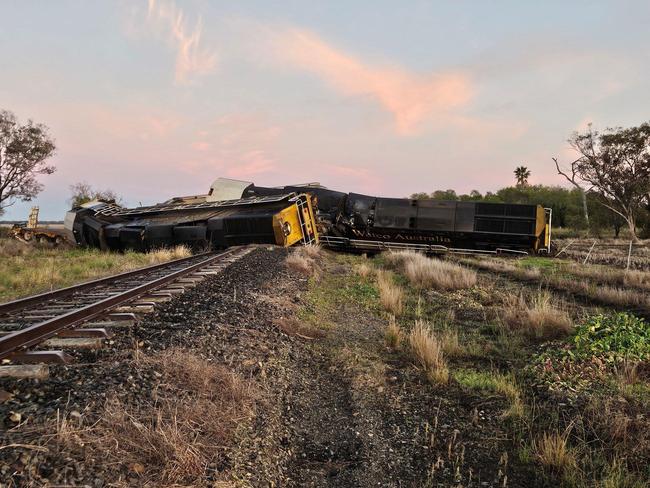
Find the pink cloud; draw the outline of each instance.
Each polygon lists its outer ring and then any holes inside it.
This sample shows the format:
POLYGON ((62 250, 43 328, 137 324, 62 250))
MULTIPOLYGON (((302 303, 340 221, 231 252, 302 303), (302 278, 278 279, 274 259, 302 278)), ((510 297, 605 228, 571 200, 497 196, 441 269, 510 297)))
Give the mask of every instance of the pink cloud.
POLYGON ((54 104, 49 107, 51 111, 59 110, 74 114, 69 121, 64 118, 60 119, 65 125, 74 124, 78 125, 79 136, 86 144, 90 140, 104 141, 115 140, 137 142, 159 141, 174 135, 184 121, 184 117, 173 112, 150 106, 138 104, 112 105, 95 102, 88 103, 69 103, 65 105, 54 104))
POLYGON ((368 192, 372 193, 377 191, 382 186, 375 172, 370 171, 366 168, 356 167, 341 165, 326 165, 325 167, 328 173, 336 177, 345 180, 351 188, 354 188, 354 191, 368 192))
POLYGON ((349 96, 365 96, 374 99, 386 110, 392 114, 397 132, 401 134, 410 134, 416 131, 421 123, 433 116, 441 116, 466 105, 470 100, 474 91, 469 79, 465 74, 457 72, 436 73, 428 75, 419 75, 398 67, 382 67, 372 66, 361 61, 328 44, 311 32, 294 28, 283 31, 275 37, 276 54, 286 61, 321 77, 342 93, 349 96))
POLYGON ((204 125, 201 129, 194 132, 193 140, 189 145, 194 152, 192 163, 183 162, 180 166, 189 173, 206 172, 237 178, 249 178, 257 174, 270 173, 277 169, 277 163, 274 146, 281 132, 280 126, 268 123, 260 114, 242 113, 231 113, 222 116, 210 123, 204 125))
POLYGON ((212 144, 208 142, 202 141, 197 141, 193 143, 192 142, 191 147, 192 149, 203 152, 210 150, 212 148, 212 144))
POLYGON ((195 141, 191 143, 191 148, 197 151, 205 152, 214 149, 222 155, 234 152, 240 154, 254 148, 262 148, 273 144, 279 137, 281 130, 279 126, 266 123, 260 116, 248 113, 230 113, 220 117, 205 128, 196 132, 195 141))
POLYGON ((253 150, 241 155, 238 161, 231 161, 232 166, 226 171, 226 176, 237 178, 249 178, 261 174, 268 173, 276 169, 276 161, 261 150, 253 150))
POLYGON ((148 20, 156 25, 156 27, 168 37, 168 41, 176 50, 175 80, 177 84, 187 84, 193 76, 206 74, 214 70, 216 63, 216 53, 204 47, 201 42, 202 28, 202 19, 199 17, 194 28, 190 29, 187 24, 183 10, 175 5, 172 1, 166 2, 158 0, 148 0, 148 20))

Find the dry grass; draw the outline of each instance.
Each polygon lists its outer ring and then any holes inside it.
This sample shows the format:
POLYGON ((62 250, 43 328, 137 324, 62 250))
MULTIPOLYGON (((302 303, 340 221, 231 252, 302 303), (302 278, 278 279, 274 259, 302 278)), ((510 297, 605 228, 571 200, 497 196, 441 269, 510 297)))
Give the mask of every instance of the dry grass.
POLYGON ((107 401, 102 418, 92 427, 81 432, 80 439, 92 457, 127 467, 145 483, 156 487, 165 484, 195 484, 203 480, 210 465, 220 462, 226 452, 236 425, 251 415, 254 395, 250 385, 234 374, 200 358, 190 351, 171 350, 143 360, 143 365, 156 371, 161 377, 161 389, 154 393, 153 399, 136 406, 126 405, 116 398, 107 401))
POLYGON ((454 263, 437 259, 432 259, 418 253, 410 252, 401 252, 389 253, 385 260, 390 264, 400 268, 412 284, 420 288, 433 288, 441 290, 452 290, 468 288, 476 284, 477 277, 474 271, 454 263))
POLYGON ((318 246, 311 245, 293 248, 290 255, 285 260, 285 264, 290 271, 296 272, 305 276, 316 276, 320 275, 320 261, 322 258, 322 249, 318 246))
POLYGON ((648 488, 648 481, 633 473, 630 473, 624 463, 621 459, 616 458, 607 468, 606 472, 601 484, 602 488, 648 488))
POLYGON ((637 306, 650 307, 650 302, 648 294, 637 289, 650 290, 650 273, 639 271, 626 271, 607 268, 603 266, 583 266, 572 264, 563 265, 561 269, 567 271, 572 275, 583 280, 549 274, 543 276, 539 268, 527 268, 515 266, 504 261, 495 259, 462 259, 461 262, 477 268, 511 276, 522 281, 532 281, 536 282, 543 278, 548 285, 556 289, 582 295, 605 304, 619 306, 637 306))
POLYGON ((609 304, 621 306, 632 305, 648 305, 648 298, 646 293, 639 292, 632 290, 606 286, 597 286, 595 287, 586 287, 587 294, 592 297, 602 302, 609 304))
POLYGON ((425 371, 431 382, 435 384, 447 384, 449 377, 449 372, 445 358, 442 345, 432 332, 429 326, 425 322, 418 320, 408 336, 409 346, 414 359, 425 371))
POLYGON ((116 446, 115 451, 102 453, 113 461, 125 463, 131 471, 143 477, 157 479, 164 483, 185 483, 200 479, 213 456, 206 449, 219 449, 222 432, 218 432, 215 440, 208 443, 202 440, 197 443, 199 436, 195 433, 198 428, 213 428, 209 435, 214 436, 214 424, 207 423, 205 416, 216 415, 212 404, 201 400, 190 403, 177 401, 163 401, 146 411, 136 410, 124 405, 116 398, 107 403, 102 421, 95 429, 100 436, 99 443, 116 446), (114 454, 119 454, 119 458, 115 459, 114 454))
POLYGON ((591 266, 572 263, 565 263, 564 268, 572 275, 592 280, 598 283, 606 284, 610 285, 637 288, 645 290, 650 290, 650 272, 635 270, 622 270, 600 265, 591 266))
POLYGON ((357 274, 362 278, 366 278, 372 275, 373 271, 373 268, 367 264, 364 263, 357 266, 356 269, 357 274))
POLYGON ((542 274, 540 269, 536 267, 519 267, 500 259, 495 258, 483 259, 462 258, 461 262, 477 268, 502 274, 506 274, 524 281, 537 281, 541 278, 542 274))
POLYGON ((593 283, 587 280, 580 280, 561 277, 556 277, 547 281, 557 289, 584 296, 604 304, 618 306, 627 306, 646 307, 650 306, 650 301, 646 292, 593 283))
POLYGON ((380 301, 385 310, 395 316, 399 316, 403 311, 404 294, 402 289, 398 285, 394 283, 390 274, 386 272, 377 273, 377 283, 380 296, 380 301))
POLYGON ((493 259, 475 259, 467 258, 460 261, 479 267, 479 268, 497 272, 506 273, 514 273, 522 269, 510 263, 501 260, 493 259))
POLYGON ((145 356, 142 360, 142 364, 150 366, 162 375, 163 379, 175 388, 186 390, 196 395, 229 403, 238 403, 250 399, 254 396, 250 385, 223 367, 208 361, 202 358, 192 351, 174 348, 162 352, 152 357, 145 356))
POLYGON ((623 273, 623 284, 627 286, 641 288, 646 290, 650 290, 650 272, 634 270, 630 270, 623 273))
POLYGON ((33 245, 22 242, 12 238, 0 238, 0 256, 6 257, 10 257, 23 256, 32 252, 36 249, 38 245, 33 245))
POLYGON ((606 447, 623 456, 625 460, 639 467, 639 460, 646 460, 650 458, 650 419, 647 414, 648 410, 648 387, 644 380, 639 378, 638 370, 634 372, 634 366, 630 365, 628 372, 620 371, 619 376, 614 378, 618 383, 618 395, 609 397, 595 396, 591 397, 584 411, 584 421, 588 428, 606 447))
POLYGON ((466 355, 466 350, 460 343, 458 331, 456 329, 446 328, 437 333, 437 334, 441 343, 444 354, 448 357, 461 357, 466 355))
POLYGON ((320 245, 309 244, 311 245, 302 246, 300 252, 307 257, 316 260, 320 259, 322 256, 322 249, 320 245))
POLYGON ((639 383, 640 379, 639 368, 642 362, 638 361, 629 361, 627 360, 622 363, 616 366, 616 376, 618 385, 623 388, 627 386, 632 385, 639 383))
POLYGON ((285 259, 285 263, 289 270, 297 272, 306 276, 310 276, 313 272, 313 261, 306 257, 295 253, 289 256, 285 259))
POLYGON ((514 379, 514 377, 502 377, 504 378, 497 381, 497 391, 505 395, 509 403, 508 408, 503 412, 503 416, 505 417, 518 419, 524 417, 525 413, 525 405, 522 399, 521 391, 514 379))
POLYGON ((78 283, 159 263, 190 255, 189 250, 186 246, 156 251, 147 254, 129 251, 122 253, 101 251, 97 249, 91 249, 44 246, 39 244, 29 245, 11 239, 0 239, 0 301, 10 300, 19 297, 73 285, 78 283))
POLYGON ((404 338, 404 334, 401 328, 397 323, 394 316, 390 316, 388 327, 385 332, 385 341, 388 347, 390 347, 394 349, 398 349, 401 345, 404 338))
POLYGON ((325 337, 325 332, 301 321, 294 317, 285 317, 273 321, 273 323, 276 327, 289 336, 298 337, 309 340, 325 337))
POLYGON ((190 257, 192 253, 189 247, 185 245, 178 245, 171 248, 162 248, 153 250, 146 253, 148 260, 152 265, 182 258, 190 257))
POLYGON ((567 433, 562 434, 555 432, 553 433, 545 433, 537 440, 533 443, 533 447, 536 459, 544 466, 553 472, 566 476, 577 469, 577 461, 575 451, 569 447, 567 443, 568 437, 567 433))
POLYGON ((509 328, 535 338, 548 340, 565 336, 569 334, 573 326, 571 319, 566 312, 555 307, 552 302, 553 295, 545 290, 537 293, 528 304, 522 297, 512 300, 505 310, 503 318, 509 328))

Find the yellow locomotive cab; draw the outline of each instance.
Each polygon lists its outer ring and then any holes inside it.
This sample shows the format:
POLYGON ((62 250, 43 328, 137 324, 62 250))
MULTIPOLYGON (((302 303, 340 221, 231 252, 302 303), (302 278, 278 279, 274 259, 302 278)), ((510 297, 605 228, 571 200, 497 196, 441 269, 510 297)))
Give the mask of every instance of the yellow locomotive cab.
POLYGON ((304 244, 314 244, 318 242, 318 236, 312 202, 310 196, 306 194, 302 194, 297 196, 292 204, 274 215, 273 220, 273 227, 276 243, 281 246, 288 247, 300 242, 304 244))

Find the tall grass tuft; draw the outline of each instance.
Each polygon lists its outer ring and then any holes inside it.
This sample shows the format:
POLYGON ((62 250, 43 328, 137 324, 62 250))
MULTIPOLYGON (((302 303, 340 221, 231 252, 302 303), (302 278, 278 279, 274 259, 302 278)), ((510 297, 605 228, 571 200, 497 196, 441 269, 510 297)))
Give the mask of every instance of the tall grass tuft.
POLYGON ((364 263, 357 266, 356 269, 357 274, 362 278, 366 278, 370 276, 373 272, 373 271, 372 267, 367 264, 364 263))
POLYGON ((163 248, 152 250, 146 254, 149 262, 152 264, 156 264, 178 259, 186 258, 192 255, 192 253, 189 247, 185 245, 179 245, 169 248, 163 248))
POLYGON ((536 458, 540 463, 551 471, 565 476, 570 475, 571 471, 577 469, 577 464, 576 453, 567 445, 568 437, 567 433, 561 434, 557 432, 551 433, 544 433, 541 438, 535 441, 533 445, 536 458))
POLYGON ((398 349, 400 346, 404 338, 403 332, 400 326, 398 325, 394 316, 390 316, 388 327, 385 332, 385 339, 387 346, 393 349, 398 349))
POLYGON ((504 319, 507 325, 512 329, 534 338, 548 340, 562 337, 568 335, 573 327, 572 321, 566 312, 555 307, 552 302, 553 295, 545 290, 540 290, 528 304, 522 297, 512 300, 505 310, 504 319))
POLYGON ((401 315, 403 311, 404 295, 403 291, 398 285, 393 282, 391 274, 386 272, 377 273, 377 282, 381 303, 385 310, 395 316, 401 315))
POLYGON ((418 319, 409 335, 408 339, 411 353, 414 359, 425 371, 430 381, 435 384, 446 384, 449 379, 449 370, 445 359, 442 345, 432 332, 428 324, 418 319))
POLYGON ((421 254, 413 252, 404 251, 387 254, 386 261, 390 264, 401 269, 404 274, 412 284, 420 288, 432 288, 440 290, 453 290, 467 288, 476 285, 477 277, 474 271, 454 263, 438 259, 429 258, 421 254))
POLYGON ((446 328, 441 330, 438 334, 444 353, 447 357, 460 357, 465 355, 467 351, 460 342, 458 331, 456 329, 446 328))
POLYGON ((285 264, 290 271, 295 272, 304 276, 318 276, 321 271, 320 263, 322 256, 322 250, 320 246, 314 245, 296 247, 291 250, 291 254, 285 259, 285 264))

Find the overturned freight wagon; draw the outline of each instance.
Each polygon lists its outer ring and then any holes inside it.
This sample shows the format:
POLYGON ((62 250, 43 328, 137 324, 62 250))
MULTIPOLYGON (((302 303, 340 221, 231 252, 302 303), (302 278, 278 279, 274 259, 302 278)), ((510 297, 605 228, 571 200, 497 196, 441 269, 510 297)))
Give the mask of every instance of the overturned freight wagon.
POLYGON ((173 245, 183 244, 195 249, 218 248, 254 243, 290 246, 299 242, 304 244, 317 243, 318 237, 311 198, 308 194, 289 193, 275 196, 219 200, 191 197, 156 205, 131 209, 123 208, 112 202, 93 201, 72 210, 66 216, 65 225, 73 234, 78 244, 109 250, 125 250, 129 249, 141 251, 173 245))
POLYGON ((534 205, 385 198, 330 190, 317 184, 297 185, 272 188, 256 186, 252 183, 220 178, 215 181, 207 194, 187 197, 177 197, 157 205, 126 210, 112 203, 92 202, 69 212, 65 224, 73 232, 78 243, 108 249, 145 249, 175 244, 218 248, 247 243, 272 243, 285 246, 318 242, 335 249, 372 252, 387 249, 410 249, 428 252, 497 252, 501 251, 528 252, 547 252, 550 245, 550 210, 534 205))

